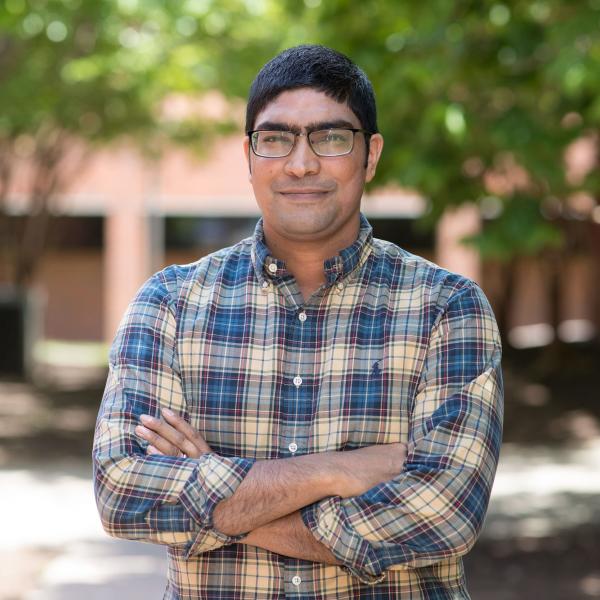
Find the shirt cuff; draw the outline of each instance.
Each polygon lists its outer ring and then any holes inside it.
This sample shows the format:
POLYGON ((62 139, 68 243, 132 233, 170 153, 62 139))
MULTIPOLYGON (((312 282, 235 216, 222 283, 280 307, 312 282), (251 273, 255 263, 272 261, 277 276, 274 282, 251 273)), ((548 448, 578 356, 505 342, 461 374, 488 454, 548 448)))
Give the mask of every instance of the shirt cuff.
POLYGON ((300 509, 303 522, 317 540, 329 548, 342 564, 342 570, 357 578, 360 582, 369 585, 375 585, 383 581, 387 575, 383 567, 379 565, 379 561, 372 546, 357 533, 347 519, 341 501, 341 497, 332 497, 300 509))
POLYGON ((196 474, 187 482, 182 494, 182 503, 194 521, 200 529, 197 535, 186 552, 187 558, 201 549, 205 551, 236 542, 244 538, 246 534, 231 536, 222 533, 215 529, 212 522, 214 509, 221 500, 232 496, 255 462, 250 459, 231 457, 224 457, 211 453, 204 455, 199 459, 196 474))

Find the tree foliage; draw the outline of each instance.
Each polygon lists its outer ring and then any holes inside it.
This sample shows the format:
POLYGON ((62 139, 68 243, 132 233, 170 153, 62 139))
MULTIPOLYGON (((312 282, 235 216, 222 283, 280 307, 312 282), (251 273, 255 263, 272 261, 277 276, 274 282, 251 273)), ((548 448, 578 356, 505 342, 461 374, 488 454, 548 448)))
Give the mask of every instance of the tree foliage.
MULTIPOLYGON (((85 150, 113 139, 127 137, 148 155, 156 154, 170 141, 180 142, 197 149, 206 149, 209 136, 234 126, 229 118, 219 122, 203 118, 199 111, 188 110, 181 113, 165 110, 165 102, 177 94, 197 94, 222 86, 231 87, 213 59, 220 51, 226 23, 208 2, 190 1, 185 3, 129 0, 3 0, 0 4, 0 210, 3 254, 15 281, 22 285, 31 279, 42 252, 52 199, 59 192, 87 158, 76 141, 86 139, 85 150), (17 167, 24 159, 31 171, 29 195, 23 230, 16 231, 2 209, 17 167)), ((243 2, 223 2, 233 31, 238 21, 242 27, 247 27, 243 2)))
POLYGON ((515 254, 532 254, 559 241, 559 234, 543 215, 545 203, 567 198, 572 192, 598 190, 598 169, 590 169, 585 178, 568 180, 565 167, 565 151, 573 141, 583 136, 595 136, 597 149, 600 126, 600 1, 569 2, 553 0, 474 1, 411 3, 335 0, 304 3, 315 7, 298 9, 298 3, 290 1, 290 10, 298 11, 297 18, 312 24, 315 39, 344 51, 367 70, 377 91, 381 128, 387 141, 379 177, 417 189, 431 200, 430 220, 436 220, 447 206, 469 200, 481 203, 484 213, 498 218, 488 220, 484 235, 476 239, 485 255, 507 258, 515 254))
MULTIPOLYGON (((568 178, 565 169, 565 151, 573 141, 587 135, 598 146, 600 123, 600 0, 573 2, 549 0, 398 2, 394 0, 219 0, 4 0, 0 14, 0 199, 10 177, 12 157, 29 152, 55 171, 69 139, 80 136, 97 143, 123 135, 134 136, 145 150, 160 149, 168 139, 203 148, 216 126, 199 118, 172 118, 162 110, 165 99, 174 94, 193 95, 215 88, 231 98, 244 98, 255 72, 280 49, 299 43, 324 43, 345 52, 366 70, 373 82, 378 99, 380 129, 387 139, 377 183, 392 182, 418 190, 430 200, 429 222, 435 222, 447 206, 469 201, 479 203, 487 219, 484 233, 475 240, 486 255, 508 258, 516 254, 532 254, 559 241, 557 230, 542 214, 547 204, 560 205, 575 191, 593 194, 599 187, 597 168, 578 178, 568 178)), ((60 178, 50 178, 46 195, 54 193, 60 178)))

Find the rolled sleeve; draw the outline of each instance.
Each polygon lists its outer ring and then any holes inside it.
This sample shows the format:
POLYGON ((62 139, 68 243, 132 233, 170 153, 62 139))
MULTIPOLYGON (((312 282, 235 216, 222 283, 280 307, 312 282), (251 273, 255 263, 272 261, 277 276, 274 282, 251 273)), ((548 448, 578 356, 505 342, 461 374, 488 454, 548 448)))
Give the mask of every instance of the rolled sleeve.
POLYGON ((362 581, 373 583, 389 568, 418 568, 466 553, 474 543, 483 523, 495 474, 501 441, 503 396, 500 365, 501 349, 499 335, 491 309, 478 286, 470 284, 455 293, 444 308, 432 331, 420 382, 413 402, 407 458, 402 473, 392 480, 376 486, 356 498, 330 498, 305 508, 302 513, 303 521, 317 539, 327 546, 349 571, 362 581))
POLYGON ((213 513, 216 506, 220 501, 233 495, 236 490, 251 468, 254 461, 248 459, 223 457, 212 454, 205 454, 199 462, 197 474, 184 489, 182 496, 182 503, 199 527, 198 533, 186 553, 189 556, 241 540, 246 534, 235 536, 227 536, 213 527, 213 513))
POLYGON ((338 497, 332 497, 315 504, 306 507, 301 510, 301 515, 304 523, 318 541, 327 546, 342 564, 342 568, 365 584, 372 585, 379 583, 385 578, 385 565, 380 563, 379 558, 371 544, 356 532, 348 519, 342 503, 342 499, 338 497))

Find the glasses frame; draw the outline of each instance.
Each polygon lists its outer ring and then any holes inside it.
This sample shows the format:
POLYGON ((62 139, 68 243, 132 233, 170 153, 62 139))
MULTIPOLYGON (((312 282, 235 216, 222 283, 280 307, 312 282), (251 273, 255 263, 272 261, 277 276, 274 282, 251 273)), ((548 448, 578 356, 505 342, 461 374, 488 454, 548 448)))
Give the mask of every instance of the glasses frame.
POLYGON ((367 146, 373 133, 361 128, 335 127, 331 128, 314 130, 304 133, 297 133, 286 130, 278 130, 264 129, 252 130, 247 132, 250 147, 255 155, 264 158, 283 158, 289 156, 295 148, 298 137, 307 137, 308 144, 314 154, 320 158, 336 158, 340 156, 346 156, 352 153, 354 146, 356 133, 362 133, 365 135, 367 146), (323 155, 318 153, 313 146, 310 137, 313 133, 317 133, 323 131, 331 131, 338 130, 349 131, 353 134, 351 147, 348 151, 341 154, 329 155, 323 155), (260 154, 255 149, 253 141, 253 134, 257 133, 263 131, 278 131, 294 135, 294 140, 292 145, 287 153, 283 155, 271 156, 260 154))

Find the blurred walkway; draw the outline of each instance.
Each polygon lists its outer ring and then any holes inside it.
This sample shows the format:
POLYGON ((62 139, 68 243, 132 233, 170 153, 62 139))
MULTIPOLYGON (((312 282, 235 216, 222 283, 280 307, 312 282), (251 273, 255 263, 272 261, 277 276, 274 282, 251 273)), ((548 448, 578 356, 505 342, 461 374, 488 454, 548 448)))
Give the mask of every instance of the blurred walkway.
POLYGON ((75 542, 68 545, 60 556, 47 565, 40 580, 31 592, 25 594, 24 600, 122 600, 161 600, 166 586, 164 552, 163 548, 136 543, 112 540, 89 542, 75 542))
MULTIPOLYGON (((140 543, 109 539, 101 529, 93 498, 90 461, 91 433, 101 390, 48 394, 21 384, 0 384, 0 513, 3 517, 0 541, 0 600, 161 600, 165 585, 164 548, 140 543)), ((548 600, 584 600, 600 597, 600 437, 595 435, 560 445, 505 443, 486 524, 478 544, 465 561, 473 600, 517 600, 538 597, 548 600)))
MULTIPOLYGON (((38 573, 29 573, 25 565, 14 564, 1 585, 6 588, 0 598, 7 600, 103 600, 109 598, 135 600, 160 600, 165 586, 164 548, 146 544, 113 540, 106 536, 100 526, 93 499, 89 464, 71 462, 52 468, 36 469, 0 470, 0 489, 8 491, 0 495, 0 514, 10 516, 0 541, 0 556, 13 556, 13 561, 28 561, 35 551, 47 553, 38 573), (30 589, 20 597, 19 592, 25 576, 30 589)), ((508 445, 503 454, 486 525, 480 543, 508 544, 512 553, 517 548, 543 546, 578 527, 600 529, 600 441, 558 452, 508 445)), ((600 597, 600 570, 594 575, 585 574, 577 583, 585 597, 600 597)), ((487 584, 476 562, 468 571, 474 598, 484 598, 473 593, 487 584)), ((491 580, 498 587, 497 573, 491 580)), ((576 596, 557 596, 571 599, 576 596)), ((493 598, 511 597, 498 595, 493 598)))

